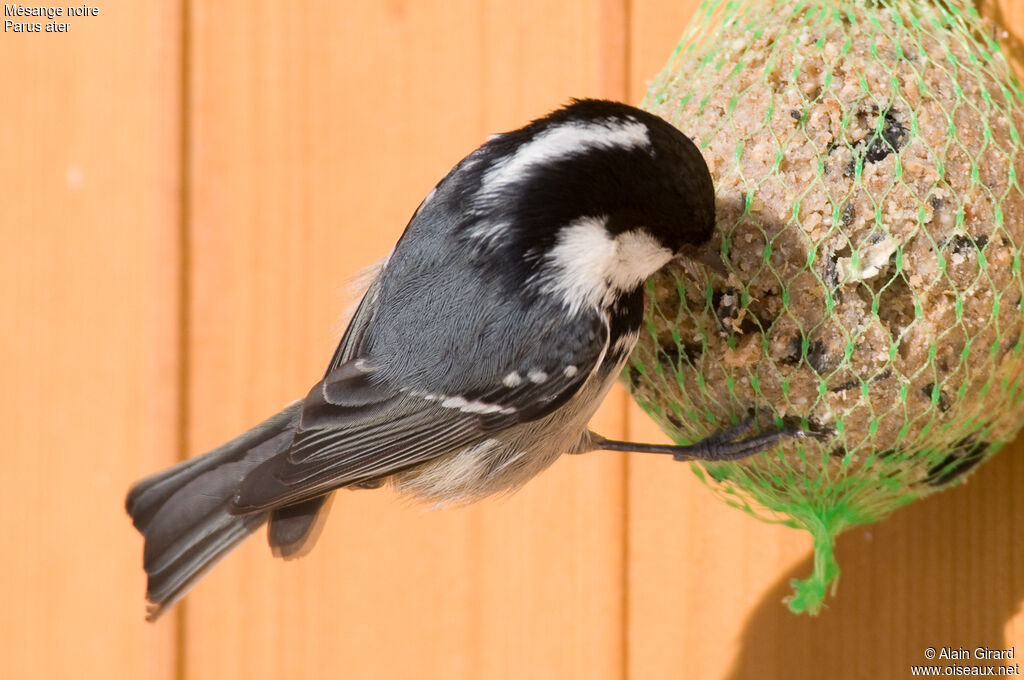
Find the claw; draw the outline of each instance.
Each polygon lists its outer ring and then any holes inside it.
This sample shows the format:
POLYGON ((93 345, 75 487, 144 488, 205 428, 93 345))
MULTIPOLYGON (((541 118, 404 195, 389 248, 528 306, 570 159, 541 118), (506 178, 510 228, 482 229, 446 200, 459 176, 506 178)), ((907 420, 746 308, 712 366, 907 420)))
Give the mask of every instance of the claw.
POLYGON ((790 427, 785 427, 764 432, 754 436, 746 437, 757 425, 757 413, 752 410, 748 417, 736 425, 716 433, 697 443, 687 447, 681 447, 672 457, 678 461, 704 460, 717 462, 739 460, 772 448, 783 439, 789 437, 800 439, 821 436, 816 433, 790 427))
POLYGON ((746 436, 757 427, 757 414, 753 411, 747 418, 735 425, 720 431, 692 445, 682 446, 643 444, 608 440, 593 434, 593 447, 609 450, 671 454, 676 461, 686 461, 701 460, 720 462, 739 460, 772 448, 782 439, 788 437, 800 439, 808 437, 821 437, 822 433, 811 432, 791 427, 785 427, 768 431, 752 436, 746 436))
MULTIPOLYGON (((690 446, 680 447, 673 454, 673 460, 681 461, 704 460, 718 462, 739 460, 771 448, 785 437, 795 436, 800 437, 807 435, 802 431, 775 430, 743 439, 736 440, 731 427, 690 446)), ((746 428, 742 433, 748 432, 750 428, 746 428)))

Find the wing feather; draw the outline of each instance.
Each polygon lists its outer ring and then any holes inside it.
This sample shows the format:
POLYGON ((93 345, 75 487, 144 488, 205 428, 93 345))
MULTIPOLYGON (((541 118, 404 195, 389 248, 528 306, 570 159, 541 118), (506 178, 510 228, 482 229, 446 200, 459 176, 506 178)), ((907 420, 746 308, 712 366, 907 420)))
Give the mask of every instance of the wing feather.
POLYGON ((344 363, 358 356, 375 311, 377 307, 376 303, 380 290, 384 270, 390 258, 390 254, 366 270, 366 275, 373 277, 361 299, 341 339, 329 364, 325 375, 329 375, 344 363))
MULTIPOLYGON (((384 476, 473 445, 494 436, 496 431, 548 416, 573 397, 603 361, 608 345, 608 323, 597 312, 573 325, 571 337, 548 341, 547 361, 532 364, 503 366, 480 385, 464 387, 459 394, 448 394, 431 385, 396 387, 379 378, 371 359, 351 358, 338 364, 306 397, 299 429, 289 450, 263 463, 245 478, 232 504, 235 512, 250 512, 296 503, 341 487, 384 476)), ((336 356, 349 358, 358 347, 349 347, 336 356)), ((537 338, 538 347, 546 340, 537 338)))

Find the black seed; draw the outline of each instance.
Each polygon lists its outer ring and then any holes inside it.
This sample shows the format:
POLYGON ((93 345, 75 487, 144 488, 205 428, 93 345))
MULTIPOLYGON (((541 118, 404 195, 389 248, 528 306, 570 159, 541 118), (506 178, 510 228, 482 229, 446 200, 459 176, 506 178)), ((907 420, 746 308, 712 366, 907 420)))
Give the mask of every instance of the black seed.
POLYGON ((639 387, 642 375, 638 368, 634 365, 630 363, 628 370, 628 377, 631 388, 635 390, 639 387))
POLYGON ((972 437, 960 441, 955 449, 941 461, 930 468, 924 482, 931 486, 942 486, 948 483, 967 472, 984 459, 984 454, 989 446, 989 442, 977 441, 972 437))
POLYGON ((712 302, 715 308, 722 330, 731 335, 736 332, 735 323, 729 323, 735 321, 739 316, 741 308, 740 303, 740 293, 735 289, 730 288, 722 292, 717 292, 713 295, 712 302))
MULTIPOLYGON (((811 417, 809 420, 809 431, 818 434, 825 434, 830 435, 835 434, 836 428, 832 425, 825 425, 817 418, 811 417)), ((799 427, 800 423, 800 419, 793 417, 788 417, 783 419, 785 423, 793 422, 793 427, 799 427)))
POLYGON ((956 235, 944 244, 944 246, 949 246, 955 254, 960 254, 966 250, 971 247, 971 240, 965 235, 956 235))
MULTIPOLYGON (((1010 339, 1000 350, 1000 357, 1011 351, 1017 344, 1019 341, 1019 335, 1015 333, 1010 339)), ((1018 303, 1019 306, 1019 300, 1018 303)))
MULTIPOLYGON (((802 425, 802 420, 799 416, 793 415, 788 415, 781 418, 783 428, 792 431, 800 430, 802 425)), ((757 412, 751 408, 750 413, 753 417, 757 412)))
POLYGON ((673 414, 670 414, 665 417, 671 425, 678 430, 681 430, 683 427, 683 423, 678 417, 673 414))
POLYGON ((847 453, 846 449, 842 447, 836 447, 829 452, 829 456, 835 458, 841 459, 845 457, 847 453))
POLYGON ((841 212, 841 221, 843 226, 850 226, 853 222, 855 215, 855 209, 852 202, 848 202, 843 205, 841 212))
POLYGON ((831 392, 836 393, 842 392, 859 387, 861 384, 859 380, 853 379, 855 380, 850 380, 830 389, 831 392))
POLYGON ((896 119, 891 109, 885 111, 882 131, 880 137, 876 132, 869 140, 864 158, 866 163, 874 163, 882 160, 887 156, 898 151, 906 144, 908 130, 900 123, 896 119))
MULTIPOLYGON (((949 398, 945 391, 940 389, 937 401, 937 405, 940 411, 944 412, 948 411, 950 404, 949 398)), ((935 389, 935 383, 929 383, 922 387, 922 393, 927 401, 931 401, 933 397, 933 393, 935 389)))
POLYGON ((685 344, 683 347, 683 355, 691 365, 695 366, 703 354, 703 347, 699 344, 685 344))
POLYGON ((681 358, 685 359, 685 362, 694 367, 702 355, 703 349, 701 345, 697 344, 685 344, 681 348, 673 344, 659 347, 656 352, 656 360, 664 369, 674 373, 679 371, 681 366, 681 358))
POLYGON ((839 362, 838 358, 831 355, 823 341, 815 340, 810 343, 807 354, 807 359, 808 363, 814 371, 820 375, 829 371, 837 366, 839 362))
POLYGON ((800 111, 796 109, 791 109, 790 112, 790 116, 797 121, 799 121, 802 119, 802 115, 800 111))
MULTIPOLYGON (((857 159, 862 159, 864 163, 877 163, 889 155, 898 152, 908 141, 908 130, 896 119, 893 109, 885 110, 881 134, 875 131, 869 136, 853 145, 853 158, 849 161, 844 169, 845 174, 851 176, 855 174, 857 159)), ((877 106, 872 106, 872 112, 877 114, 877 106)))
POLYGON ((871 377, 871 382, 875 382, 887 379, 887 378, 891 377, 893 372, 892 369, 886 369, 881 372, 872 378, 871 377))
POLYGON ((661 366, 669 371, 674 372, 678 369, 680 354, 678 348, 674 345, 668 346, 660 346, 656 353, 656 359, 661 366))
POLYGON ((756 317, 748 308, 748 313, 741 322, 740 327, 741 334, 747 335, 755 333, 760 333, 765 326, 770 325, 765 323, 758 317, 756 317))
POLYGON ((958 234, 950 239, 946 244, 950 247, 955 254, 961 254, 966 251, 975 249, 982 250, 987 244, 989 239, 987 235, 970 236, 968 235, 958 234))
POLYGON ((785 365, 794 365, 798 363, 802 354, 802 336, 798 334, 791 339, 787 345, 785 353, 779 358, 779 362, 785 365))
POLYGON ((839 254, 831 251, 826 262, 824 276, 824 282, 833 291, 837 289, 839 285, 838 272, 838 264, 839 254))

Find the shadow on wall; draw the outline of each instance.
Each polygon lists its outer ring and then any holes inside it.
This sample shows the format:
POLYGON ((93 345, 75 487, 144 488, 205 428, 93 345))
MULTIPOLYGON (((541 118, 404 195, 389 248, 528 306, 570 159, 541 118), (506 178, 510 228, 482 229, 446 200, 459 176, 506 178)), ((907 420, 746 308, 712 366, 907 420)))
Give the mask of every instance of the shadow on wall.
POLYGON ((790 579, 806 577, 813 569, 810 556, 774 585, 755 609, 742 634, 740 652, 728 676, 732 679, 911 678, 910 665, 927 664, 925 649, 988 647, 1001 650, 1017 644, 1016 659, 1005 661, 934 661, 941 665, 1024 664, 1024 646, 1019 639, 1007 641, 1005 629, 1024 601, 1024 439, 1019 439, 1005 448, 960 486, 908 506, 881 523, 853 529, 839 537, 835 552, 842 570, 836 595, 826 601, 828 607, 817 618, 791 614, 781 601, 791 593, 790 579))

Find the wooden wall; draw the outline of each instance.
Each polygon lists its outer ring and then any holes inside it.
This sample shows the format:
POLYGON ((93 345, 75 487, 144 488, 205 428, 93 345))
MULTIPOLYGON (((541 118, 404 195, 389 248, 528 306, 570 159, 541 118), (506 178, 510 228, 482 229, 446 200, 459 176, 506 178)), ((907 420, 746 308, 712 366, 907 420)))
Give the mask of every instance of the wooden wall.
MULTIPOLYGON (((141 543, 122 510, 123 494, 133 479, 220 443, 303 393, 319 377, 342 325, 350 277, 386 253, 419 201, 442 174, 489 133, 517 126, 576 95, 639 100, 694 11, 696 0, 473 0, 310 3, 279 0, 96 0, 99 16, 71 19, 68 34, 0 35, 0 231, 0 286, 5 302, 0 339, 4 559, 0 563, 0 677, 7 678, 662 678, 906 677, 929 645, 1013 647, 1024 656, 1024 460, 1024 444, 1012 445, 964 486, 901 511, 890 521, 842 536, 837 552, 844 570, 838 595, 819 619, 791 616, 781 603, 790 579, 810 572, 810 540, 800 532, 764 525, 715 501, 684 465, 607 453, 564 459, 514 498, 461 510, 423 512, 381 492, 341 493, 316 552, 296 563, 273 560, 259 535, 218 566, 177 609, 153 626, 143 622, 141 543)), ((617 391, 600 411, 598 429, 609 435, 656 439, 654 427, 617 391)), ((1006 0, 1002 8, 1012 26, 1024 28, 1024 11, 1006 0)))

